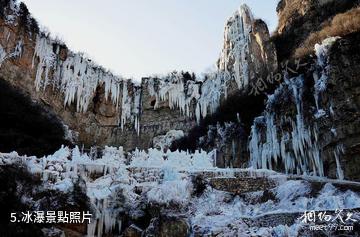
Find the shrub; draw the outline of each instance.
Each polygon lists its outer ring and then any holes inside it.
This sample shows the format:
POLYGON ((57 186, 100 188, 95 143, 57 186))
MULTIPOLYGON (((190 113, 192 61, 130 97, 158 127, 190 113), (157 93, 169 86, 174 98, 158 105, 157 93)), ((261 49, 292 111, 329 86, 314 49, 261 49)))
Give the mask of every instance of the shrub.
POLYGON ((317 43, 321 43, 326 38, 334 36, 344 36, 351 33, 355 32, 360 31, 360 7, 356 7, 344 13, 336 15, 332 20, 324 24, 326 26, 321 30, 313 33, 309 35, 309 36, 304 42, 300 48, 295 51, 295 57, 299 58, 303 57, 312 53, 314 49, 314 45, 317 43))

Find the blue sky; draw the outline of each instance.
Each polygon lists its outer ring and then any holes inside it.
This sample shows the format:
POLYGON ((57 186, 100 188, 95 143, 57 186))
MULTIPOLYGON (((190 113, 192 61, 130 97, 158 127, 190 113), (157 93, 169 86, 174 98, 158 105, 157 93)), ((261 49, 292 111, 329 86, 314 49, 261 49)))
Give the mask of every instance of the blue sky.
POLYGON ((45 26, 55 35, 61 38, 72 50, 84 52, 101 65, 119 75, 136 79, 155 74, 162 74, 174 70, 186 70, 200 73, 212 67, 218 58, 222 46, 224 26, 227 18, 243 3, 248 4, 256 17, 261 18, 267 22, 272 32, 277 24, 276 5, 278 0, 182 0, 63 0, 59 1, 51 0, 24 0, 30 11, 37 18, 41 25, 45 26))

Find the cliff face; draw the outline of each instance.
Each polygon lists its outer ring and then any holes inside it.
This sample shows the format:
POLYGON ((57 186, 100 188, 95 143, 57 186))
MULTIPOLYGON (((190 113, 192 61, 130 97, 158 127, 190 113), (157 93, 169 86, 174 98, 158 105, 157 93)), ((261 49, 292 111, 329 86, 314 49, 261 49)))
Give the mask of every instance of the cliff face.
POLYGON ((309 173, 333 178, 359 180, 359 176, 353 171, 357 165, 359 131, 357 127, 359 110, 358 78, 359 62, 358 45, 359 35, 358 28, 352 24, 359 19, 356 8, 350 9, 358 4, 356 1, 297 1, 280 1, 278 8, 279 20, 278 32, 273 37, 281 64, 288 67, 284 82, 279 85, 266 102, 266 108, 262 116, 255 119, 249 144, 250 154, 250 162, 253 166, 274 169, 292 173, 309 173), (305 46, 314 49, 302 58, 294 60, 294 52, 305 46), (324 32, 328 32, 328 36, 342 36, 323 39, 324 32), (346 25, 346 29, 332 23, 340 22, 346 25))
MULTIPOLYGON (((277 62, 276 51, 274 45, 270 40, 269 32, 266 24, 261 20, 254 18, 250 9, 246 6, 242 6, 239 10, 234 13, 228 20, 225 27, 224 39, 224 43, 220 58, 218 61, 218 67, 220 71, 224 71, 230 74, 235 79, 238 89, 241 89, 241 93, 249 93, 249 84, 256 82, 257 77, 266 77, 271 72, 275 71, 277 67, 277 62)), ((229 95, 236 94, 238 90, 229 90, 234 92, 229 95)))
POLYGON ((359 79, 360 61, 359 48, 360 33, 354 33, 337 41, 331 49, 329 57, 329 77, 327 90, 321 97, 324 108, 332 108, 333 112, 331 118, 324 118, 319 128, 321 132, 320 137, 321 145, 324 151, 324 159, 328 164, 328 173, 330 177, 335 177, 334 173, 336 165, 336 157, 338 157, 340 166, 343 167, 343 172, 346 179, 351 179, 360 180, 358 171, 360 150, 359 151, 360 139, 359 121, 360 117, 360 83, 359 79))
POLYGON ((208 74, 204 81, 198 81, 188 73, 175 72, 161 78, 144 78, 139 85, 126 79, 112 74, 82 55, 73 53, 62 43, 52 39, 40 32, 29 29, 29 22, 34 22, 30 16, 21 12, 20 7, 10 0, 8 5, 4 7, 4 16, 1 20, 1 38, 0 42, 2 55, 0 76, 14 87, 29 95, 31 99, 49 108, 59 117, 72 133, 75 144, 83 144, 88 147, 109 145, 118 146, 124 146, 128 150, 139 148, 145 149, 151 147, 153 138, 159 135, 165 134, 170 130, 183 130, 185 133, 209 114, 213 113, 228 96, 236 93, 241 89, 248 90, 250 82, 258 75, 266 73, 276 67, 276 54, 273 46, 269 41, 269 34, 266 26, 263 22, 254 20, 249 9, 244 6, 229 20, 225 34, 226 39, 222 56, 219 62, 219 70, 208 74), (19 20, 25 18, 25 23, 19 20))
POLYGON ((163 134, 172 129, 180 129, 185 131, 195 123, 193 118, 183 116, 177 111, 170 110, 168 106, 162 106, 155 111, 151 106, 152 96, 149 95, 145 80, 139 85, 120 77, 115 76, 82 55, 73 53, 64 45, 34 30, 28 29, 30 23, 33 19, 28 15, 24 15, 13 1, 9 1, 8 5, 4 6, 4 16, 0 20, 0 42, 1 64, 0 76, 15 89, 25 94, 32 100, 46 108, 60 119, 66 128, 67 132, 72 135, 72 142, 88 146, 121 145, 128 149, 141 148, 150 148, 154 136, 163 134), (25 23, 20 21, 26 17, 25 23))
POLYGON ((271 37, 264 21, 255 19, 247 6, 241 6, 226 23, 223 48, 215 70, 199 80, 192 74, 181 72, 174 72, 160 78, 143 78, 140 84, 112 74, 82 55, 73 53, 64 45, 38 31, 34 22, 22 5, 18 6, 11 0, 4 8, 1 21, 0 40, 1 78, 45 108, 64 124, 63 133, 70 134, 73 143, 87 146, 123 146, 125 150, 146 149, 166 138, 165 134, 182 134, 186 136, 173 144, 172 149, 217 149, 217 165, 223 167, 253 167, 275 169, 291 173, 309 173, 333 177, 358 179, 351 169, 356 160, 357 148, 358 131, 356 127, 358 111, 357 102, 357 89, 358 56, 356 50, 357 33, 349 34, 342 32, 343 39, 334 38, 311 45, 307 39, 314 33, 321 31, 341 13, 347 14, 356 5, 356 1, 294 1, 280 1, 277 11, 279 15, 279 26, 275 35, 271 37), (305 43, 310 44, 312 56, 306 55, 295 62, 289 61, 299 47, 303 47, 305 43), (267 100, 265 95, 271 95, 267 100))

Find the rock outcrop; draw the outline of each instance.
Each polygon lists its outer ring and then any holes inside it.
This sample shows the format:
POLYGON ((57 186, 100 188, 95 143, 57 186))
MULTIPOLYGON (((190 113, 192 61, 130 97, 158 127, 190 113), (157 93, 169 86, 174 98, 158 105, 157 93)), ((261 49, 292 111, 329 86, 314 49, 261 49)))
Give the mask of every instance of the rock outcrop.
POLYGON ((273 38, 276 45, 279 62, 290 60, 294 55, 296 49, 300 47, 310 34, 319 30, 325 26, 335 15, 345 12, 356 6, 360 3, 358 0, 345 0, 341 1, 333 0, 282 0, 278 2, 277 10, 279 21, 277 30, 273 38))
POLYGON ((249 85, 252 83, 256 83, 256 79, 260 77, 267 77, 269 74, 277 69, 277 57, 274 44, 270 40, 270 35, 266 23, 259 19, 255 19, 250 9, 246 5, 242 5, 226 23, 224 37, 224 43, 220 58, 218 61, 218 67, 220 71, 224 71, 230 74, 235 80, 237 87, 235 85, 231 86, 228 92, 230 96, 234 94, 239 93, 238 89, 241 89, 241 93, 249 93, 249 85))

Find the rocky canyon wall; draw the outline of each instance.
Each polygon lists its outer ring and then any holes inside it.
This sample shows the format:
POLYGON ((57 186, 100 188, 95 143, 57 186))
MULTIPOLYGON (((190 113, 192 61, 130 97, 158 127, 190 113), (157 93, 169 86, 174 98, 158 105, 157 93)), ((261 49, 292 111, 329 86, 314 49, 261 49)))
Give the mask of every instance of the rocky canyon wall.
POLYGON ((65 132, 72 135, 73 142, 86 147, 110 145, 115 146, 123 146, 127 150, 138 148, 145 149, 151 147, 153 138, 159 135, 163 135, 172 130, 182 130, 186 133, 209 114, 214 113, 221 103, 229 96, 236 94, 241 89, 245 91, 249 89, 249 83, 258 75, 263 74, 276 67, 276 55, 273 45, 269 44, 269 34, 266 26, 263 22, 255 20, 247 7, 240 8, 228 22, 225 31, 225 39, 224 48, 219 61, 219 69, 207 75, 203 78, 197 78, 189 73, 175 72, 165 75, 161 78, 144 78, 138 83, 115 75, 93 62, 82 54, 72 52, 62 43, 39 30, 35 20, 30 16, 25 5, 16 3, 12 1, 5 1, 4 13, 0 23, 1 66, 0 77, 16 89, 24 93, 32 100, 51 110, 63 123, 65 132))

